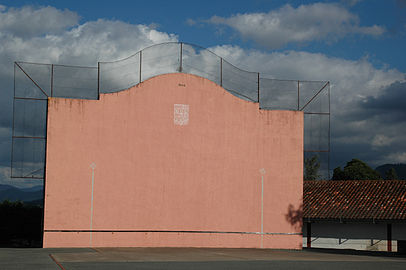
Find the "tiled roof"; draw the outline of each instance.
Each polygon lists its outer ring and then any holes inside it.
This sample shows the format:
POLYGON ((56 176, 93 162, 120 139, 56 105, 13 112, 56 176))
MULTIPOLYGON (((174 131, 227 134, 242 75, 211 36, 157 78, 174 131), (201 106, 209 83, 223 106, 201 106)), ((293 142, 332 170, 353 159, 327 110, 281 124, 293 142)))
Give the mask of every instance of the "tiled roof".
POLYGON ((335 181, 332 180, 328 181, 304 181, 303 200, 303 219, 358 219, 393 220, 406 220, 406 181, 398 180, 363 180, 335 181))

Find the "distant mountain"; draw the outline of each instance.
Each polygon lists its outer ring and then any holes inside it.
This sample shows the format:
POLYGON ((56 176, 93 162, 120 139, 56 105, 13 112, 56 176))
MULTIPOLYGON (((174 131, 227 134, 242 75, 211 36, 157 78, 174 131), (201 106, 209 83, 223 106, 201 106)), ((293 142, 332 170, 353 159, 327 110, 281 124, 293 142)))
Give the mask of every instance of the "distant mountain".
POLYGON ((27 192, 41 191, 43 190, 43 186, 42 185, 39 185, 35 186, 27 188, 20 188, 20 190, 27 192))
POLYGON ((406 164, 383 164, 385 165, 378 166, 376 169, 381 175, 384 180, 386 172, 392 168, 394 168, 397 174, 398 178, 399 179, 406 180, 406 164))
POLYGON ((31 201, 25 201, 24 203, 25 205, 34 206, 38 206, 42 207, 43 205, 43 199, 41 199, 43 198, 31 201))
POLYGON ((14 189, 18 189, 19 188, 10 185, 6 185, 0 184, 0 191, 12 189, 16 188, 14 189))
POLYGON ((0 191, 7 190, 11 188, 15 188, 12 186, 8 185, 4 185, 0 184, 0 191))
POLYGON ((14 186, 8 185, 0 185, 0 202, 6 200, 12 201, 16 201, 18 200, 26 202, 38 200, 43 198, 43 193, 42 186, 37 186, 30 188, 28 188, 20 189, 14 186))

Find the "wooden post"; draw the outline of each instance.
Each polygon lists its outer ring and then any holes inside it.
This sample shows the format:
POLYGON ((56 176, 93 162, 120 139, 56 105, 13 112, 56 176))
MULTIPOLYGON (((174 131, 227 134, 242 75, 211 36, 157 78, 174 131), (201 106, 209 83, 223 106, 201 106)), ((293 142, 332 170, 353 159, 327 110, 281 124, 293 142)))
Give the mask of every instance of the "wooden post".
POLYGON ((307 248, 311 248, 311 222, 307 222, 307 248))
POLYGON ((388 252, 392 252, 392 224, 387 224, 387 250, 388 252))

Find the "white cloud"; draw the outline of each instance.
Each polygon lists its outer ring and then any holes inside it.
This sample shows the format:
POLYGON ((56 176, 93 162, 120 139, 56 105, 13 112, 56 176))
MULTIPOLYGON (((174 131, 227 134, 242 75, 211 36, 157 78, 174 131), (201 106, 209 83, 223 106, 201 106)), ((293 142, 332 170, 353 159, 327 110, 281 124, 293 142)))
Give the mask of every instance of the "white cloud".
POLYGON ((9 167, 1 167, 0 165, 0 185, 10 185, 22 188, 26 188, 41 185, 43 184, 43 181, 38 179, 17 179, 15 178, 11 179, 10 176, 10 172, 11 172, 9 167))
MULTIPOLYGON (((98 61, 114 61, 128 56, 135 53, 141 49, 151 45, 164 42, 177 41, 177 35, 165 33, 145 25, 135 25, 119 21, 101 20, 87 22, 68 28, 63 28, 63 26, 75 24, 77 20, 73 18, 69 24, 69 17, 78 17, 71 12, 58 10, 52 7, 41 8, 24 7, 20 9, 2 9, 0 20, 8 22, 18 15, 24 15, 25 25, 36 25, 38 20, 35 16, 39 13, 41 18, 49 18, 41 22, 44 26, 43 31, 32 30, 27 26, 30 35, 21 36, 21 32, 24 27, 14 23, 0 23, 0 80, 4 89, 12 88, 13 61, 22 61, 73 65, 96 66, 98 61), (46 25, 54 25, 55 27, 47 27, 46 25), (59 31, 55 32, 56 27, 59 31)), ((5 94, 12 95, 12 89, 5 94)), ((1 99, 0 104, 6 102, 5 99, 1 99)))
POLYGON ((10 174, 11 172, 9 167, 0 167, 0 184, 7 182, 8 179, 10 179, 10 174))
POLYGON ((371 144, 374 146, 378 147, 387 146, 391 144, 393 142, 394 138, 390 138, 386 136, 381 134, 377 134, 373 139, 371 144))
MULTIPOLYGON (((405 79, 405 74, 394 69, 389 69, 385 68, 379 69, 375 68, 368 60, 364 58, 357 60, 346 60, 341 58, 329 57, 320 53, 314 53, 295 51, 291 51, 267 53, 254 50, 248 51, 236 46, 224 45, 226 46, 217 46, 209 49, 238 67, 244 68, 247 70, 257 71, 269 74, 271 77, 283 79, 314 80, 330 80, 332 87, 332 101, 334 106, 336 104, 341 106, 355 101, 361 101, 363 96, 375 96, 382 92, 382 87, 385 87, 396 81, 401 81, 405 79)), ((335 113, 340 113, 337 106, 335 113)))
POLYGON ((349 6, 353 6, 357 4, 363 0, 343 0, 340 2, 342 2, 347 5, 349 6))
POLYGON ((70 27, 77 25, 80 17, 74 12, 67 10, 59 10, 53 7, 48 6, 48 7, 35 8, 30 6, 25 6, 21 8, 8 8, 4 6, 0 6, 0 32, 5 33, 12 33, 12 35, 24 38, 28 38, 34 36, 53 33, 54 34, 60 33, 70 27))
POLYGON ((318 40, 328 40, 333 41, 343 37, 349 34, 357 34, 373 36, 377 36, 381 35, 385 32, 385 28, 377 25, 369 26, 360 26, 358 16, 349 12, 347 9, 340 5, 333 3, 315 3, 307 5, 301 5, 295 8, 288 4, 276 10, 272 10, 267 13, 254 13, 238 14, 227 18, 214 16, 205 22, 217 25, 226 25, 234 29, 245 39, 251 39, 264 46, 270 48, 279 48, 288 43, 300 43, 318 40))
POLYGON ((196 20, 194 20, 190 18, 189 17, 186 21, 186 24, 190 25, 188 26, 193 26, 197 24, 196 20))
POLYGON ((406 163, 406 152, 394 152, 396 153, 391 153, 385 157, 386 162, 391 163, 406 163))
POLYGON ((2 42, 2 49, 10 60, 19 60, 39 62, 46 62, 96 66, 97 61, 116 60, 130 55, 147 46, 158 43, 173 41, 177 41, 176 35, 164 33, 144 25, 134 25, 118 21, 110 21, 100 20, 85 23, 63 32, 59 34, 48 34, 44 36, 36 36, 26 40, 7 32, 0 32, 0 42, 2 42))

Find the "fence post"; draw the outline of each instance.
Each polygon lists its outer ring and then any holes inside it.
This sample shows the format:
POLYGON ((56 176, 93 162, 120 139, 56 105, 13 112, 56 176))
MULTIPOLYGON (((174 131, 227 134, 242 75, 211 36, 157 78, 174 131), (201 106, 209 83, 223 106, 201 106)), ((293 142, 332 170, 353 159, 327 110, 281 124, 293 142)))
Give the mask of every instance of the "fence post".
POLYGON ((183 72, 182 62, 183 54, 182 56, 183 50, 183 44, 184 43, 180 42, 180 55, 179 62, 180 60, 179 72, 183 72))
POLYGON ((51 97, 53 97, 53 82, 54 80, 53 81, 54 77, 53 79, 54 75, 53 77, 54 73, 54 64, 52 64, 51 67, 51 97))
POLYGON ((387 224, 387 250, 388 252, 392 252, 392 224, 387 224))
POLYGON ((297 109, 299 112, 300 108, 300 88, 299 84, 300 86, 300 82, 298 79, 297 87, 297 91, 298 89, 297 94, 298 92, 297 97, 297 109))
POLYGON ((223 86, 223 77, 222 79, 223 75, 223 58, 220 58, 220 86, 223 86))
POLYGON ((258 99, 259 107, 261 110, 260 97, 260 74, 258 71, 257 80, 257 86, 258 86, 257 91, 258 99))
POLYGON ((14 78, 13 82, 14 86, 13 107, 13 111, 12 128, 12 135, 11 154, 11 158, 10 163, 11 161, 10 167, 11 169, 10 176, 13 177, 14 168, 13 164, 14 156, 14 145, 15 127, 15 109, 16 87, 16 62, 14 62, 14 69, 13 74, 14 72, 14 78))
POLYGON ((328 82, 328 118, 329 116, 328 123, 328 177, 330 181, 330 142, 331 138, 330 121, 331 120, 330 115, 330 82, 328 82))
POLYGON ((98 73, 97 77, 98 75, 97 82, 97 99, 100 100, 100 62, 98 62, 98 73))
POLYGON ((311 248, 311 230, 312 232, 311 227, 311 222, 308 221, 306 225, 307 225, 307 248, 311 248))
POLYGON ((142 61, 142 50, 140 51, 139 62, 139 83, 141 83, 141 75, 142 61))

